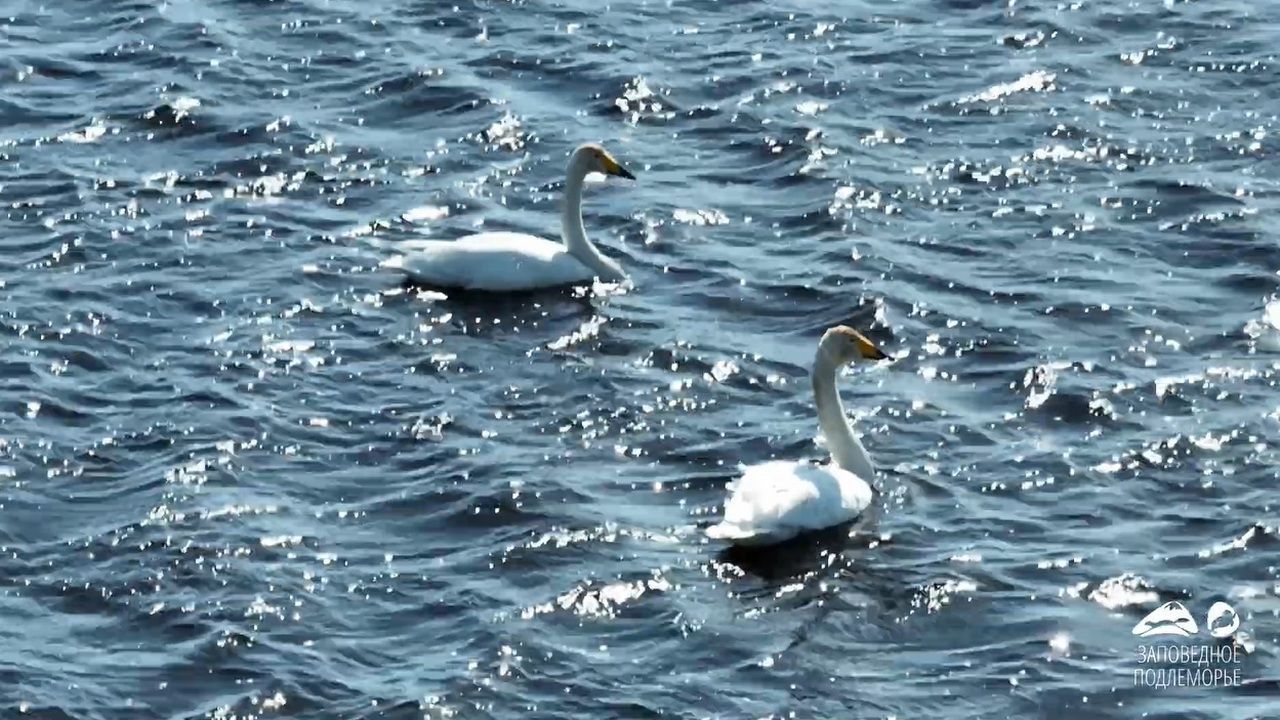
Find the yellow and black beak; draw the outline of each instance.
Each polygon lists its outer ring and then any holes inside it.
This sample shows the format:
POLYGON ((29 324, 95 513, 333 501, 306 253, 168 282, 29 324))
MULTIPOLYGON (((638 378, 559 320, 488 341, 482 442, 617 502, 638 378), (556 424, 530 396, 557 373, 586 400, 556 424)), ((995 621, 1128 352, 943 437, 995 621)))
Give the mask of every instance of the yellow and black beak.
POLYGON ((634 175, 621 165, 613 158, 606 154, 602 157, 604 167, 608 174, 632 180, 635 180, 634 175))
POLYGON ((856 336, 856 343, 860 353, 864 359, 877 361, 889 358, 882 350, 871 341, 859 333, 854 333, 856 336))

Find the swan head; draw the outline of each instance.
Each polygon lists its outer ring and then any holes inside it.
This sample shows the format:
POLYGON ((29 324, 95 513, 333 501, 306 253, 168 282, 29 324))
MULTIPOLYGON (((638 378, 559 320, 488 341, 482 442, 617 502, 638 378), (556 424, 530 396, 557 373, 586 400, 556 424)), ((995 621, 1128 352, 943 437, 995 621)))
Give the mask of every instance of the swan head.
POLYGON ((595 143, 586 143, 575 149, 570 158, 569 165, 571 171, 577 169, 585 174, 594 172, 634 180, 634 176, 615 159, 602 145, 595 143))
POLYGON ((825 332, 819 344, 820 351, 836 366, 864 361, 876 361, 886 359, 888 356, 866 337, 849 327, 841 325, 833 327, 825 332))

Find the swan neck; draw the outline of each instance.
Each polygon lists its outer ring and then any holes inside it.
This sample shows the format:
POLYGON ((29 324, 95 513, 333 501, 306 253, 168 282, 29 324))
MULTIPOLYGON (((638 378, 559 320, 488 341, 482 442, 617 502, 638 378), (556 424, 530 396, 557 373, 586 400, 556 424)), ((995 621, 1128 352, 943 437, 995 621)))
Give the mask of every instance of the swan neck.
POLYGON ((874 466, 848 420, 836 386, 837 364, 832 361, 820 347, 814 366, 812 377, 815 401, 821 430, 834 463, 839 467, 856 475, 869 483, 875 472, 874 466))
POLYGON ((582 217, 582 192, 586 174, 585 170, 575 165, 570 165, 566 179, 565 194, 565 200, 562 218, 562 241, 570 252, 576 255, 580 249, 591 247, 586 235, 582 217))
POLYGON ((565 199, 562 217, 562 241, 569 253, 593 272, 599 279, 610 281, 623 279, 626 275, 616 263, 602 254, 587 238, 582 217, 582 202, 583 188, 587 171, 585 164, 576 161, 569 164, 565 188, 565 199))

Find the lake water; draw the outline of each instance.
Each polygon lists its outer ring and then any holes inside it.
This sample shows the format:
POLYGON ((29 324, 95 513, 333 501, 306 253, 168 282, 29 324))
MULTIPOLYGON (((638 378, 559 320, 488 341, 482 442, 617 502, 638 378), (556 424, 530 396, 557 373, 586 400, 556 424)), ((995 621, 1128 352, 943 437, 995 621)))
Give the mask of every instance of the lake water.
POLYGON ((1205 1, 593 2, 132 1, 14 2, 0 8, 0 334, 0 718, 1231 718, 1280 716, 1277 431, 1280 427, 1280 243, 1279 4, 1205 1), (841 390, 880 472, 873 511, 855 525, 758 554, 731 552, 704 539, 739 463, 822 458, 807 375, 820 332, 842 322, 866 331, 895 359, 845 373, 841 390), (402 240, 501 229, 556 236, 566 153, 583 141, 602 141, 638 178, 588 187, 585 224, 595 241, 633 275, 631 289, 486 298, 423 293, 380 264, 402 240), (1211 649, 1213 686, 1153 687, 1143 646, 1211 649), (1134 623, 1174 600, 1200 625, 1194 638, 1135 638, 1134 623), (1241 624, 1233 639, 1212 639, 1206 614, 1215 601, 1231 604, 1241 624))

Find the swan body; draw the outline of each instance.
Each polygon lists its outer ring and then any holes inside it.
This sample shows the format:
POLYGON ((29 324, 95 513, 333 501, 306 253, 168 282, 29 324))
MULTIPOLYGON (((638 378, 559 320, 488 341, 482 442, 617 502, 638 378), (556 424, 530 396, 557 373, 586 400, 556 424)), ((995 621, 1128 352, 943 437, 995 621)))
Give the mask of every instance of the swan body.
POLYGON ((858 360, 878 360, 886 357, 874 344, 852 329, 840 326, 828 330, 820 341, 812 373, 815 401, 821 430, 831 454, 831 464, 821 465, 806 462, 772 461, 745 467, 738 479, 729 485, 730 496, 726 502, 722 521, 706 530, 708 536, 740 545, 765 545, 783 541, 805 532, 827 528, 856 518, 872 503, 873 491, 869 483, 875 472, 874 466, 849 424, 835 384, 839 366, 858 360))
POLYGON ((774 461, 745 467, 741 475, 730 487, 732 493, 725 505, 723 521, 707 530, 708 537, 743 545, 771 544, 788 539, 802 532, 837 525, 861 514, 872 502, 872 488, 859 476, 833 465, 821 465, 805 462, 774 461))
POLYGON ((603 255, 586 237, 581 214, 582 191, 586 176, 593 172, 634 179, 632 175, 599 145, 587 144, 576 149, 569 159, 566 181, 561 243, 526 234, 509 232, 490 232, 471 235, 455 241, 412 241, 402 246, 407 252, 382 263, 388 267, 403 269, 414 281, 434 287, 497 292, 524 291, 586 283, 598 279, 609 283, 625 280, 627 276, 617 263, 603 255))
POLYGON ((415 280, 426 285, 501 292, 519 291, 591 282, 598 274, 569 253, 563 244, 526 234, 509 232, 492 232, 473 235, 454 241, 423 241, 414 243, 413 252, 390 259, 384 266, 403 269, 415 280))

